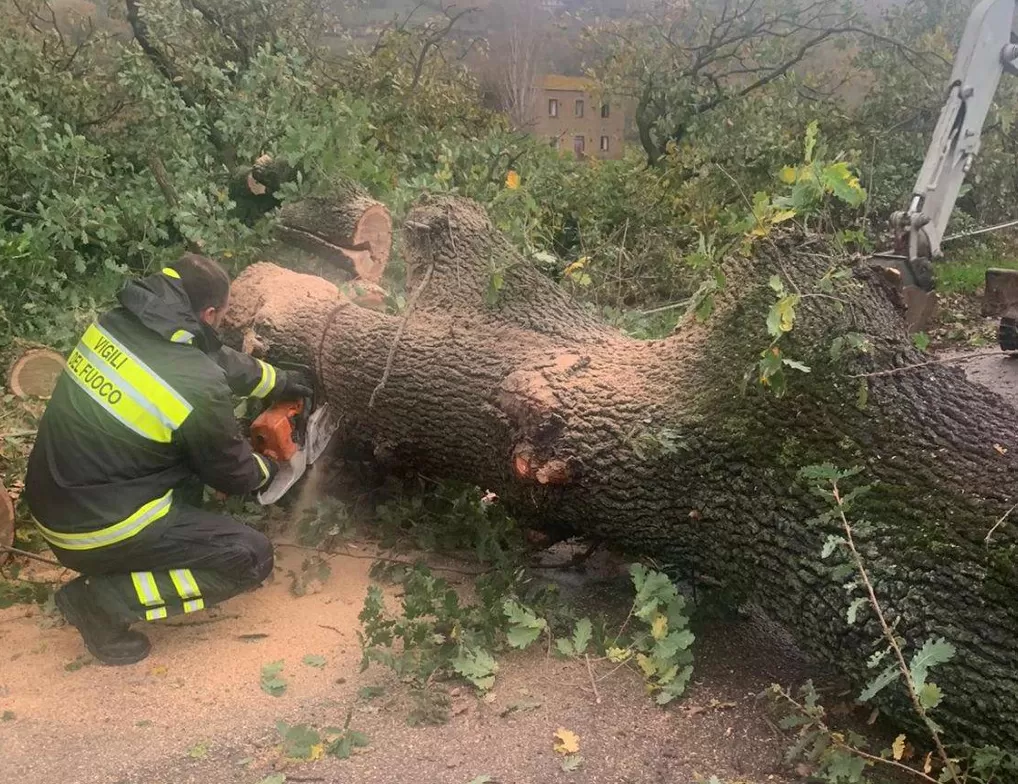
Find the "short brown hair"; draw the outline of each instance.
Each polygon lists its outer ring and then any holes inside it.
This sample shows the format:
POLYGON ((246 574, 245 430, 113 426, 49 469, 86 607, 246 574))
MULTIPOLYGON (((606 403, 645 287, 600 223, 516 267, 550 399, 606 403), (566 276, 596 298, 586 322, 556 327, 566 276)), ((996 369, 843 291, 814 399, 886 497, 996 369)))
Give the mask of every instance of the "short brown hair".
POLYGON ((207 257, 191 253, 187 253, 170 266, 179 274, 182 285, 189 299, 193 312, 199 314, 209 308, 222 308, 228 300, 231 284, 228 273, 219 263, 207 257))

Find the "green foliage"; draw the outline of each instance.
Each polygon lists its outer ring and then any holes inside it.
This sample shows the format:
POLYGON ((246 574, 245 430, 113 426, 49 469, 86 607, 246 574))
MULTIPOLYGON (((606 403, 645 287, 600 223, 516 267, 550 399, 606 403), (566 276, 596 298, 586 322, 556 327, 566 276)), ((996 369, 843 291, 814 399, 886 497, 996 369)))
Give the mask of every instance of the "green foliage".
POLYGON ((365 748, 370 745, 370 738, 364 733, 351 728, 352 712, 348 712, 343 728, 329 727, 319 730, 309 725, 290 725, 285 722, 277 722, 276 728, 281 741, 280 750, 285 759, 295 761, 316 761, 326 754, 342 760, 349 759, 356 748, 365 748))
POLYGON ((348 536, 352 533, 354 525, 347 505, 338 499, 329 498, 320 501, 304 511, 298 522, 296 535, 298 543, 303 546, 331 550, 337 541, 348 536))
POLYGON ((453 587, 420 564, 402 578, 399 611, 389 613, 382 590, 377 586, 370 586, 361 615, 362 669, 375 662, 387 667, 413 686, 417 704, 410 720, 416 724, 443 723, 448 712, 447 698, 433 686, 437 679, 457 675, 481 691, 493 689, 499 668, 494 654, 505 649, 527 649, 544 638, 549 652, 553 646, 560 656, 627 664, 640 671, 659 705, 666 705, 683 694, 692 674, 694 634, 690 631, 685 599, 668 576, 636 564, 630 570, 636 594, 629 617, 610 643, 602 621, 595 634, 595 623, 585 617, 566 626, 571 632, 555 640, 555 629, 563 628, 562 611, 551 593, 531 590, 522 570, 511 574, 489 573, 478 579, 475 592, 479 603, 466 605, 453 587))
POLYGON ((275 726, 280 737, 283 755, 287 760, 304 761, 312 761, 321 756, 322 746, 322 738, 318 731, 307 725, 292 725, 279 721, 275 726))
POLYGON ((481 691, 488 691, 494 686, 495 678, 498 671, 498 666, 491 654, 482 649, 471 649, 461 648, 452 662, 452 668, 461 676, 481 691))
POLYGON ((539 618, 529 609, 512 600, 506 600, 504 607, 505 613, 509 623, 507 638, 510 645, 515 648, 524 649, 528 647, 538 639, 542 634, 548 630, 548 625, 546 620, 539 618))
POLYGON ((485 494, 477 487, 451 483, 427 486, 428 492, 398 497, 378 506, 376 510, 376 530, 383 548, 425 550, 447 553, 470 552, 479 562, 506 567, 517 560, 525 545, 522 533, 514 519, 507 514, 502 506, 485 499, 485 494))
POLYGON ((443 579, 435 577, 428 567, 416 566, 402 581, 401 611, 392 615, 387 612, 383 592, 376 586, 371 586, 359 617, 362 625, 359 636, 363 650, 362 670, 374 662, 393 669, 400 678, 408 680, 422 688, 436 675, 457 673, 482 690, 491 687, 497 667, 489 652, 502 622, 490 606, 463 604, 455 590, 443 579))
POLYGON ((326 750, 327 754, 342 760, 349 759, 355 749, 369 747, 370 739, 365 733, 350 729, 350 716, 348 715, 345 726, 337 736, 330 740, 326 750))
POLYGON ((297 598, 307 595, 314 584, 323 584, 330 578, 332 569, 328 561, 324 556, 316 554, 303 559, 299 570, 288 570, 287 575, 290 580, 290 594, 297 598))
POLYGON ((592 640, 593 628, 592 622, 587 618, 582 618, 577 622, 571 637, 564 637, 556 640, 556 647, 561 654, 568 657, 585 656, 592 640))
POLYGON ((794 211, 795 215, 804 216, 815 215, 824 211, 831 197, 853 208, 861 207, 868 195, 848 162, 842 160, 827 162, 818 159, 817 150, 820 139, 820 125, 815 120, 809 124, 806 133, 804 163, 796 167, 788 166, 781 170, 780 181, 791 188, 791 193, 779 199, 778 205, 794 211))
POLYGON ((260 685, 262 690, 266 693, 275 697, 279 697, 283 695, 287 688, 287 682, 280 677, 280 673, 284 670, 284 662, 280 660, 263 665, 261 669, 260 685))
POLYGON ((0 579, 0 609, 5 609, 14 605, 27 604, 45 605, 52 594, 51 585, 22 580, 17 577, 19 570, 13 567, 7 570, 7 576, 11 579, 0 579))
MULTIPOLYGON (((636 595, 625 625, 609 644, 602 638, 598 644, 605 659, 615 664, 631 663, 643 674, 649 692, 659 705, 666 705, 683 694, 692 675, 693 654, 691 650, 695 637, 688 627, 690 619, 686 613, 686 601, 670 578, 662 572, 649 570, 641 564, 633 564, 630 571, 636 595), (633 621, 639 628, 630 634, 627 628, 633 621)), ((516 602, 506 602, 505 612, 509 623, 507 634, 510 645, 515 648, 526 648, 538 641, 542 635, 551 636, 550 625, 532 611, 516 602)), ((580 618, 569 635, 555 640, 556 650, 565 657, 586 657, 594 637, 594 626, 590 618, 580 618)))
POLYGON ((629 649, 635 653, 637 663, 659 705, 666 705, 684 693, 692 674, 693 655, 691 649, 695 637, 688 628, 689 620, 686 610, 686 602, 670 579, 664 573, 648 570, 638 563, 631 566, 633 584, 637 592, 633 607, 633 616, 644 623, 648 628, 634 636, 629 649))

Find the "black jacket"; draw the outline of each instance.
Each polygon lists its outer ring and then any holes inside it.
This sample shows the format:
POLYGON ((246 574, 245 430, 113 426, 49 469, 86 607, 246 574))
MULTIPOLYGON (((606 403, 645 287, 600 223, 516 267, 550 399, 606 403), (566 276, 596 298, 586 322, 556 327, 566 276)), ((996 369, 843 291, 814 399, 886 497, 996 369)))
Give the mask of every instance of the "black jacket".
POLYGON ((197 478, 221 492, 240 495, 267 485, 277 467, 270 460, 254 455, 236 422, 231 394, 264 396, 271 392, 277 376, 273 367, 222 345, 214 331, 199 321, 174 270, 166 270, 129 285, 119 295, 120 306, 98 319, 70 356, 41 422, 25 481, 25 498, 50 544, 87 550, 124 540, 166 514, 174 491, 197 478))

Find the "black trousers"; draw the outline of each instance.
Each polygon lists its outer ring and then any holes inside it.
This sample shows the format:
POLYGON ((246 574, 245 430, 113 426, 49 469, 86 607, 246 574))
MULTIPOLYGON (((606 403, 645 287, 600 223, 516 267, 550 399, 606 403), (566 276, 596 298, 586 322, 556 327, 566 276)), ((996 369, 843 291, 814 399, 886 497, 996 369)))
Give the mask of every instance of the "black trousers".
POLYGON ((166 516, 135 537, 118 544, 93 550, 73 551, 54 548, 54 553, 63 565, 81 573, 77 579, 85 585, 93 603, 108 614, 126 623, 142 620, 157 620, 182 613, 195 612, 256 587, 270 575, 273 567, 273 549, 267 537, 233 518, 206 511, 195 506, 180 503, 166 516))

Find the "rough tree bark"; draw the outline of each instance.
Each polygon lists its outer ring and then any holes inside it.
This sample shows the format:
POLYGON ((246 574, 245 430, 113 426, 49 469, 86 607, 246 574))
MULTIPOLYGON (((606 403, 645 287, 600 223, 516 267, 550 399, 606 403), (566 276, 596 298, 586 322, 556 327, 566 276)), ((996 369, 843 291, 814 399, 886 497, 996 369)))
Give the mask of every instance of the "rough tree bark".
MULTIPOLYGON (((825 461, 862 468, 874 488, 853 513, 872 524, 856 536, 882 598, 911 647, 942 635, 958 646, 958 657, 933 676, 948 696, 936 715, 958 737, 1018 748, 1018 607, 1015 529, 1005 524, 988 547, 986 533, 1012 504, 1018 448, 1018 412, 994 393, 967 382, 960 370, 940 365, 868 378, 868 403, 860 406, 858 374, 902 367, 922 360, 910 342, 885 277, 860 268, 834 295, 810 294, 834 262, 817 247, 782 251, 764 244, 752 259, 728 263, 728 285, 707 324, 690 323, 666 340, 639 343, 606 327, 530 266, 492 227, 479 207, 462 201, 433 200, 415 208, 405 227, 410 289, 424 288, 402 334, 384 387, 370 406, 403 318, 359 309, 322 280, 263 264, 252 267, 236 282, 230 329, 255 331, 269 355, 312 364, 330 399, 344 411, 349 436, 367 439, 382 462, 409 464, 427 474, 467 480, 496 491, 525 522, 598 536, 714 576, 792 630, 806 651, 838 666, 860 685, 874 675, 864 663, 880 645, 874 619, 850 628, 844 617, 851 599, 818 553, 837 525, 817 518, 828 507, 797 478, 801 467, 825 461), (796 374, 784 399, 740 382, 769 343, 763 323, 775 296, 766 283, 775 273, 805 293, 795 328, 782 344, 787 354, 813 367, 811 375, 796 374), (870 352, 833 361, 831 340, 850 331, 869 337, 870 352), (503 269, 506 281, 495 306, 485 305, 489 276, 503 269)), ((907 721, 901 690, 885 694, 885 706, 907 721)))

